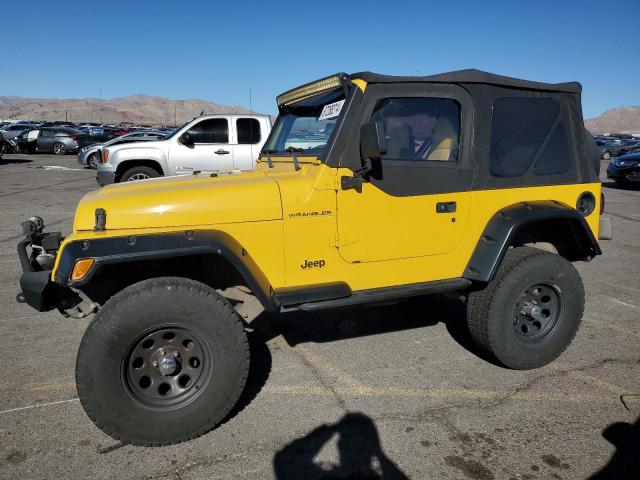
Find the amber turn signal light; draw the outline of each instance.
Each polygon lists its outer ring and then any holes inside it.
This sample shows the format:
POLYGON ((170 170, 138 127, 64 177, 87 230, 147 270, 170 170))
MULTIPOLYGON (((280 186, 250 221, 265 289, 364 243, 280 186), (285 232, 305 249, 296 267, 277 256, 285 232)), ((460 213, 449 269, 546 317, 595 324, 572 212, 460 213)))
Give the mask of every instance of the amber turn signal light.
POLYGON ((93 258, 86 258, 84 259, 80 259, 75 262, 70 278, 72 282, 78 281, 83 279, 92 267, 95 262, 93 258))
POLYGON ((104 149, 102 152, 102 163, 105 164, 108 162, 109 156, 109 149, 104 149))

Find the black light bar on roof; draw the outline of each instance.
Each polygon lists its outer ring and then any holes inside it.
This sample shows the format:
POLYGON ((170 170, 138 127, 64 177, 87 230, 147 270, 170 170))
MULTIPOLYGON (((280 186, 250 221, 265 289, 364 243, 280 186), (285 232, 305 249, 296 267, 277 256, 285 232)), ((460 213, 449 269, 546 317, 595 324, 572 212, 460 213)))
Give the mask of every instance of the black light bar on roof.
POLYGON ((277 97, 277 101, 278 107, 295 103, 313 96, 333 90, 342 86, 342 78, 343 74, 336 74, 298 87, 283 93, 277 97))

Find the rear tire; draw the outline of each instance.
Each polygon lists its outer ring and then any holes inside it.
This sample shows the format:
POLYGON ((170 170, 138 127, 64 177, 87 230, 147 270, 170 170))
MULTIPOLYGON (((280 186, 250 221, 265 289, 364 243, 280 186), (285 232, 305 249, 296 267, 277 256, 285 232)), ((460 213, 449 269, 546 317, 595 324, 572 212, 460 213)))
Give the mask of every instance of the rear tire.
POLYGON ((63 143, 59 142, 58 142, 53 145, 53 150, 54 154, 59 155, 65 155, 66 151, 65 145, 63 143))
POLYGON ((120 182, 133 181, 155 178, 159 176, 159 173, 151 167, 143 166, 137 166, 129 169, 130 170, 125 171, 120 180, 120 182))
POLYGON ((247 336, 240 318, 228 301, 207 285, 183 278, 163 277, 143 281, 126 288, 107 301, 87 328, 80 345, 76 362, 76 382, 79 399, 87 414, 98 427, 115 439, 135 445, 156 446, 172 444, 198 437, 217 426, 229 413, 237 401, 245 385, 249 368, 249 346, 247 336))
POLYGON ((467 308, 467 320, 470 333, 474 341, 484 353, 504 366, 514 369, 533 369, 548 364, 560 355, 572 341, 580 325, 584 308, 584 288, 579 275, 573 265, 561 256, 530 247, 516 247, 508 251, 494 280, 489 283, 486 288, 469 294, 467 308))

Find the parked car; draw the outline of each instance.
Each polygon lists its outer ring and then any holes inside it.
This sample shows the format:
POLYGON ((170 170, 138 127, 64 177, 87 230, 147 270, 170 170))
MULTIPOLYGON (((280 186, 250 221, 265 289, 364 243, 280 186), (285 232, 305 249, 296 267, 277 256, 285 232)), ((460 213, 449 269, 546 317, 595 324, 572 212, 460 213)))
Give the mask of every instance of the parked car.
MULTIPOLYGON (((17 299, 42 312, 57 309, 66 316, 84 317, 96 312, 84 333, 76 359, 76 387, 81 405, 99 428, 124 444, 160 446, 190 440, 214 428, 227 417, 246 387, 251 353, 245 324, 223 290, 239 284, 249 289, 267 312, 310 311, 394 302, 413 296, 438 293, 466 297, 466 328, 475 349, 494 362, 513 369, 535 369, 554 361, 570 344, 580 326, 585 305, 585 289, 573 262, 591 260, 602 253, 597 239, 609 239, 611 223, 600 211, 602 199, 595 145, 583 126, 579 83, 544 84, 468 70, 426 77, 396 77, 365 72, 353 75, 339 74, 289 90, 277 97, 279 116, 254 172, 168 178, 105 188, 82 197, 76 211, 72 235, 46 231, 40 216, 24 222, 18 253, 23 272, 17 299), (330 122, 336 125, 323 144, 290 147, 287 142, 302 131, 319 132, 330 122), (557 254, 530 246, 537 242, 551 242, 557 254)), ((140 154, 152 143, 166 143, 170 154, 209 145, 201 154, 207 167, 216 149, 232 149, 212 141, 235 140, 236 117, 229 117, 228 132, 219 118, 207 118, 181 128, 172 138, 135 147, 140 154)))
POLYGON ((78 130, 65 127, 47 127, 29 131, 26 136, 26 153, 53 153, 57 155, 61 155, 78 151, 81 147, 90 143, 89 137, 78 130), (33 131, 37 131, 37 138, 34 139, 35 135, 33 131))
POLYGON ((608 160, 614 157, 618 156, 620 148, 624 145, 621 140, 616 138, 596 138, 596 144, 598 149, 599 157, 603 160, 608 160))
POLYGON ((0 160, 2 160, 4 154, 8 144, 4 139, 2 132, 0 132, 0 160))
POLYGON ((631 153, 635 153, 640 152, 640 140, 634 139, 633 140, 625 141, 623 145, 619 148, 618 153, 620 155, 625 155, 631 153))
POLYGON ((607 169, 607 177, 613 180, 621 186, 627 187, 635 185, 640 187, 640 153, 632 153, 617 157, 615 160, 611 161, 607 169))
POLYGON ((160 140, 151 142, 115 145, 102 150, 102 163, 98 166, 97 181, 101 186, 126 181, 140 180, 163 176, 189 174, 198 171, 251 170, 267 137, 271 130, 271 117, 264 115, 205 115, 193 119, 160 140))
POLYGON ((7 141, 14 138, 22 132, 31 128, 25 124, 21 124, 15 123, 17 124, 10 124, 3 127, 0 130, 7 141))
POLYGON ((97 169, 100 163, 101 150, 107 147, 124 143, 129 143, 143 141, 149 141, 158 140, 166 135, 162 132, 135 132, 117 137, 104 143, 97 143, 80 149, 78 153, 78 162, 82 165, 89 166, 92 168, 97 169))

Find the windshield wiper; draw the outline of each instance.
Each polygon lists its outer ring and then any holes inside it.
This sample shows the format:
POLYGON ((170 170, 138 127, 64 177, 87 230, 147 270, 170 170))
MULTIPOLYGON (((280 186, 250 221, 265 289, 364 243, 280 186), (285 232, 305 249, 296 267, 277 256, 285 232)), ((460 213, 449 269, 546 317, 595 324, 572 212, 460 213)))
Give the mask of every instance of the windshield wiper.
POLYGON ((288 146, 284 151, 288 152, 289 153, 297 153, 304 152, 304 149, 299 147, 288 146))
POLYGON ((268 154, 273 154, 278 153, 279 150, 275 149, 267 149, 266 152, 268 154))

